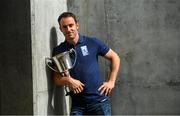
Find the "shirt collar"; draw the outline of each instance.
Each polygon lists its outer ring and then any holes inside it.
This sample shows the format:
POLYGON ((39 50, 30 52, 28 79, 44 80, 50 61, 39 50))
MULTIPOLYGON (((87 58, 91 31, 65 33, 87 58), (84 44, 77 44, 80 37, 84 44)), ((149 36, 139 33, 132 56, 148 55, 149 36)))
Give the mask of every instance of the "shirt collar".
POLYGON ((79 34, 79 39, 77 43, 77 44, 85 42, 84 41, 84 37, 83 36, 79 34))

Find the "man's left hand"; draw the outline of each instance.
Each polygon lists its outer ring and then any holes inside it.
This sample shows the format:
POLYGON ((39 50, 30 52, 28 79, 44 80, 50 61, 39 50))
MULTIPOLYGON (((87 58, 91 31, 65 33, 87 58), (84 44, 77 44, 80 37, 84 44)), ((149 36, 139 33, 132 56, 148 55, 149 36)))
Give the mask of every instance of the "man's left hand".
POLYGON ((101 94, 103 94, 107 96, 108 95, 109 95, 114 87, 114 82, 110 81, 106 82, 104 82, 103 85, 100 86, 98 90, 99 92, 100 90, 101 94))

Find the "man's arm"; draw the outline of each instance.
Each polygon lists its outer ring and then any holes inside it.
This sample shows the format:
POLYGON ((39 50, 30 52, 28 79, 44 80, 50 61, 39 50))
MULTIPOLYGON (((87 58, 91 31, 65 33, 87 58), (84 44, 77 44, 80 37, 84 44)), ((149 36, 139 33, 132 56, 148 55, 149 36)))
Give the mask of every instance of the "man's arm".
POLYGON ((79 93, 83 91, 83 88, 84 84, 80 82, 80 81, 75 79, 70 76, 64 76, 59 73, 55 72, 53 72, 53 76, 54 82, 57 86, 68 86, 70 90, 74 92, 75 93, 79 93))
POLYGON ((112 89, 114 88, 116 79, 120 66, 120 59, 118 55, 112 50, 110 49, 106 55, 105 54, 105 58, 111 61, 111 68, 110 72, 109 79, 108 81, 103 83, 103 86, 102 84, 98 90, 102 93, 101 94, 109 95, 112 89))

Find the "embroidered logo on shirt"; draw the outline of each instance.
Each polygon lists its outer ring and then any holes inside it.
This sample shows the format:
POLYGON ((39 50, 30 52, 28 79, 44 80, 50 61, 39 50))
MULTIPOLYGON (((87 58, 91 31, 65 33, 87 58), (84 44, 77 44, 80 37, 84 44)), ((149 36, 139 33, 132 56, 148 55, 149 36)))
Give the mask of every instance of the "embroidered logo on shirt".
POLYGON ((87 47, 88 46, 81 46, 81 51, 83 55, 84 56, 90 55, 89 54, 87 47))

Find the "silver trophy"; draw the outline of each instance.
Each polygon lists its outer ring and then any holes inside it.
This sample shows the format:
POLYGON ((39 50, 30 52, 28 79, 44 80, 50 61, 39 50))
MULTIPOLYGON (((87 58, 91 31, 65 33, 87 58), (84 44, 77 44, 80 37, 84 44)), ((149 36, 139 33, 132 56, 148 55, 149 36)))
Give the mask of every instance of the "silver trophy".
MULTIPOLYGON (((68 77, 70 76, 69 71, 69 70, 73 68, 76 62, 77 56, 76 51, 73 49, 68 50, 70 51, 66 51, 62 53, 56 55, 51 58, 45 58, 45 62, 48 67, 52 70, 59 73, 63 76, 67 76, 68 77), (53 62, 57 68, 56 70, 53 66, 53 62), (74 60, 73 64, 72 62, 72 56, 74 60)), ((65 85, 66 95, 70 94, 69 93, 68 91, 70 91, 66 89, 68 89, 65 85)))

